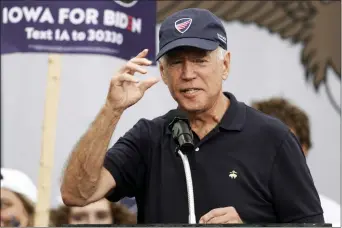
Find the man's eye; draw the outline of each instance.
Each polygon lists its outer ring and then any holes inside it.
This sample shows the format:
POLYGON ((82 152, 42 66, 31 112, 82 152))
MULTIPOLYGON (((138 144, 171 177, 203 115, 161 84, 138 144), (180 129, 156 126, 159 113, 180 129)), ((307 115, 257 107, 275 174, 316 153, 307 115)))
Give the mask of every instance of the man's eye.
POLYGON ((72 218, 73 220, 78 221, 84 220, 86 216, 82 215, 73 215, 72 218))
POLYGON ((0 208, 3 209, 5 209, 11 206, 11 203, 3 201, 2 199, 0 203, 0 208))
POLYGON ((181 62, 181 60, 173 60, 175 61, 171 61, 172 66, 173 65, 182 63, 181 62))
POLYGON ((99 212, 96 214, 97 218, 102 219, 107 219, 110 215, 110 213, 104 212, 99 212))
POLYGON ((195 59, 194 61, 197 63, 203 63, 207 61, 204 59, 195 59))

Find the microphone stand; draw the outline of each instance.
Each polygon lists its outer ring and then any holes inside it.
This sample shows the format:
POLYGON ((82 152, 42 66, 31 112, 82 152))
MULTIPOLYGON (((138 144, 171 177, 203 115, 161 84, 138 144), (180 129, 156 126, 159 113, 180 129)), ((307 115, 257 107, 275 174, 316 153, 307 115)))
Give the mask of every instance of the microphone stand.
POLYGON ((188 199, 189 219, 189 224, 196 224, 196 219, 194 201, 194 195, 192 178, 189 161, 187 156, 187 152, 194 150, 193 137, 192 131, 191 131, 188 119, 184 116, 182 112, 179 112, 173 120, 169 125, 169 129, 171 130, 173 138, 177 144, 176 150, 182 161, 184 168, 186 180, 188 199))
POLYGON ((192 178, 190 166, 189 161, 187 155, 183 153, 179 148, 177 152, 181 158, 184 168, 186 180, 187 189, 188 201, 189 219, 188 217, 189 223, 190 224, 196 224, 196 219, 194 201, 194 195, 192 178))

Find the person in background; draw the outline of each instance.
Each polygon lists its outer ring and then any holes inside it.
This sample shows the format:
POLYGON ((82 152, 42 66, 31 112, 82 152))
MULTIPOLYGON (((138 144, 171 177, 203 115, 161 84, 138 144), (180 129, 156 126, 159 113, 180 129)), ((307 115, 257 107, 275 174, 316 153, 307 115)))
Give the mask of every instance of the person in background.
POLYGON ((60 206, 56 209, 51 209, 51 219, 56 226, 60 226, 68 224, 74 224, 72 225, 81 224, 117 224, 132 225, 137 223, 136 218, 136 214, 132 213, 125 206, 118 203, 112 203, 104 198, 100 200, 83 207, 70 207, 63 205, 60 206))
MULTIPOLYGON (((309 119, 306 113, 300 108, 296 106, 284 98, 275 97, 273 98, 257 101, 252 102, 252 107, 264 113, 274 117, 284 122, 297 137, 302 147, 305 156, 308 156, 310 150, 312 146, 311 137, 311 133, 309 119)), ((340 205, 336 202, 329 198, 321 194, 320 193, 320 198, 322 207, 324 212, 324 218, 326 223, 331 223, 335 227, 340 227, 340 205)))
POLYGON ((0 214, 1 227, 15 227, 19 226, 22 227, 33 226, 34 209, 37 198, 37 191, 36 187, 28 176, 22 172, 18 170, 6 168, 1 168, 1 216, 0 214))

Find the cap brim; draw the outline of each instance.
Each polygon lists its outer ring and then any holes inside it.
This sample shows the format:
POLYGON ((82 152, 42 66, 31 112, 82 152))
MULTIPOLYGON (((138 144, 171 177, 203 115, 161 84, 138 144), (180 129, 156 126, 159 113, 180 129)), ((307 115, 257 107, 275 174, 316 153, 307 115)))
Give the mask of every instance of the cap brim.
POLYGON ((210 51, 215 50, 219 45, 219 43, 217 42, 204 39, 196 38, 180 38, 169 43, 162 48, 159 52, 156 57, 156 61, 165 54, 169 51, 175 48, 183 46, 187 46, 194 47, 210 51))

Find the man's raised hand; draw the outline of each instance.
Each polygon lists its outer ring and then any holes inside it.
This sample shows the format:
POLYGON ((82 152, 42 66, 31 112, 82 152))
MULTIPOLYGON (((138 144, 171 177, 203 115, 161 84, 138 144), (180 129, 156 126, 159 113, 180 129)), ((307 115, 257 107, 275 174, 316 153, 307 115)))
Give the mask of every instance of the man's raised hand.
POLYGON ((148 49, 145 49, 135 57, 131 59, 115 74, 111 80, 110 88, 108 92, 106 104, 115 110, 123 111, 129 107, 133 105, 141 99, 147 89, 155 84, 160 80, 157 78, 149 78, 145 80, 140 80, 133 75, 137 72, 143 74, 147 74, 147 70, 143 66, 148 66, 152 64, 152 62, 146 58, 145 58, 148 52, 148 49))

